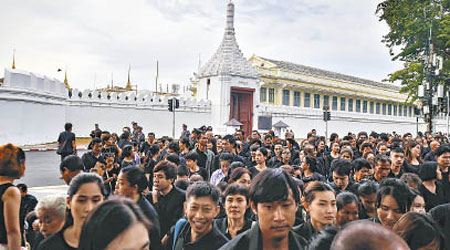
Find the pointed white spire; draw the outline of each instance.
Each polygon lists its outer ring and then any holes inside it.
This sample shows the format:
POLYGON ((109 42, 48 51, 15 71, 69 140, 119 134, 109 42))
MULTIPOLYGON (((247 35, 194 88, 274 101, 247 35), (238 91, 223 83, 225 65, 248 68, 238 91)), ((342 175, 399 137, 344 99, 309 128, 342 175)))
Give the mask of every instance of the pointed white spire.
POLYGON ((226 28, 225 30, 226 34, 230 34, 234 35, 235 34, 234 25, 234 4, 230 1, 227 6, 227 13, 226 24, 226 28))
POLYGON ((199 71, 199 78, 219 75, 231 75, 252 78, 257 78, 258 74, 244 56, 240 50, 235 37, 234 20, 234 4, 230 1, 227 5, 226 22, 225 33, 222 42, 214 55, 199 71))

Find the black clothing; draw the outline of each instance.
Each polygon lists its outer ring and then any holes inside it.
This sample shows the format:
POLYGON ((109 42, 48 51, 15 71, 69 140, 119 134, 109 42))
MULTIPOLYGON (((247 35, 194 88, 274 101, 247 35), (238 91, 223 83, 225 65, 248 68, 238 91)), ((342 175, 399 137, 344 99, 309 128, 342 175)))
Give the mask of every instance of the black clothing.
POLYGON ((62 250, 75 250, 78 248, 74 248, 68 245, 64 238, 63 234, 65 230, 60 230, 60 231, 50 236, 42 241, 39 245, 37 249, 40 250, 57 250, 55 249, 62 250))
MULTIPOLYGON (((21 197, 20 211, 19 215, 21 232, 23 233, 24 232, 24 228, 25 218, 30 212, 34 211, 35 206, 37 205, 38 201, 35 196, 28 194, 27 194, 23 197, 21 197)), ((22 237, 21 241, 23 247, 25 244, 24 237, 22 237)))
POLYGON ((436 162, 435 153, 435 151, 430 151, 430 152, 426 154, 424 158, 424 162, 427 161, 431 161, 436 162))
MULTIPOLYGON (((425 208, 427 212, 436 206, 446 203, 450 200, 445 196, 443 186, 439 181, 435 181, 436 183, 436 188, 435 193, 430 192, 422 183, 419 187, 418 190, 422 195, 424 199, 425 203, 425 208)), ((448 174, 447 177, 448 179, 448 174)))
POLYGON ((191 242, 191 228, 189 223, 187 222, 181 229, 178 235, 176 240, 174 249, 177 250, 214 250, 218 249, 229 241, 216 227, 214 222, 212 225, 212 230, 208 233, 199 239, 195 242, 191 242))
POLYGON ((37 205, 38 201, 35 196, 34 196, 30 194, 27 194, 23 197, 21 197, 20 213, 21 223, 23 223, 26 216, 29 212, 34 211, 35 206, 37 205))
POLYGON ((62 149, 58 151, 60 151, 61 155, 68 155, 73 154, 75 150, 73 147, 72 142, 75 141, 75 134, 71 132, 67 131, 65 131, 60 133, 58 138, 57 141, 62 149))
MULTIPOLYGON (((216 225, 216 226, 221 232, 223 234, 230 240, 232 239, 228 229, 228 219, 229 218, 225 217, 220 219, 215 219, 214 222, 216 225)), ((251 228, 252 222, 252 221, 247 218, 244 218, 245 223, 242 229, 238 231, 236 236, 246 231, 251 228)))
MULTIPOLYGON (((200 168, 206 169, 207 156, 206 153, 201 151, 197 148, 196 147, 195 151, 198 155, 197 164, 200 168)), ((203 180, 205 180, 205 181, 209 178, 207 178, 203 180)))
POLYGON ((282 162, 281 156, 279 160, 275 155, 267 162, 267 167, 271 168, 275 168, 279 166, 283 165, 282 162))
POLYGON ((199 170, 195 171, 195 172, 190 169, 189 168, 190 175, 188 176, 191 176, 195 174, 197 174, 201 176, 202 176, 202 177, 204 181, 208 181, 208 177, 209 177, 207 172, 205 168, 199 167, 199 170))
POLYGON ((446 249, 450 249, 450 202, 449 204, 445 204, 437 206, 430 210, 429 213, 432 218, 441 228, 441 230, 444 235, 446 249))
POLYGON ((38 231, 36 231, 35 233, 34 231, 32 242, 30 242, 30 234, 27 235, 27 239, 30 243, 31 247, 31 250, 37 250, 41 242, 45 239, 43 235, 38 231))
POLYGON ((153 225, 149 233, 151 245, 151 249, 155 249, 157 250, 162 249, 160 239, 160 225, 157 213, 155 209, 151 203, 145 198, 141 196, 137 203, 137 204, 142 210, 144 214, 153 225))
POLYGON ((98 157, 94 156, 94 153, 91 151, 88 152, 83 154, 82 158, 81 158, 85 167, 85 171, 89 172, 89 170, 95 166, 97 162, 102 162, 100 163, 106 164, 106 160, 105 160, 103 155, 100 153, 98 157))
POLYGON ((308 183, 309 182, 316 181, 320 181, 324 182, 326 181, 324 176, 323 176, 317 172, 313 172, 313 175, 311 176, 303 176, 302 181, 303 179, 304 184, 308 183))
POLYGON ((315 230, 312 225, 310 219, 304 222, 304 223, 294 227, 293 228, 292 230, 296 233, 301 236, 308 242, 310 242, 312 238, 316 233, 315 230))
POLYGON ((359 184, 352 181, 352 178, 348 178, 350 179, 346 189, 345 190, 341 190, 334 182, 330 184, 331 186, 334 190, 336 194, 337 195, 342 192, 345 191, 351 192, 355 194, 356 195, 358 195, 357 191, 359 186, 359 184))
MULTIPOLYGON (((258 250, 263 249, 262 236, 259 227, 259 223, 253 223, 250 229, 240 234, 233 239, 218 250, 239 250, 243 249, 248 250, 258 250)), ((294 232, 290 229, 288 237, 289 250, 302 250, 306 248, 307 243, 304 238, 294 232)))
POLYGON ((0 185, 0 215, 1 213, 0 220, 0 244, 7 244, 7 236, 6 227, 4 219, 4 204, 2 198, 3 194, 5 193, 8 188, 14 186, 14 185, 10 183, 7 183, 0 185))
POLYGON ((158 191, 157 197, 158 201, 155 204, 150 193, 146 197, 154 206, 158 214, 161 227, 161 232, 160 236, 163 237, 169 231, 170 227, 174 225, 183 215, 183 205, 186 199, 184 191, 177 188, 177 187, 173 186, 172 190, 164 196, 158 191))
POLYGON ((329 153, 324 153, 321 157, 317 157, 316 162, 316 166, 317 172, 318 172, 326 178, 328 179, 331 177, 332 179, 332 174, 331 163, 334 159, 331 157, 329 153))
POLYGON ((253 166, 247 169, 251 172, 252 176, 252 180, 253 179, 261 172, 255 167, 257 166, 253 166))

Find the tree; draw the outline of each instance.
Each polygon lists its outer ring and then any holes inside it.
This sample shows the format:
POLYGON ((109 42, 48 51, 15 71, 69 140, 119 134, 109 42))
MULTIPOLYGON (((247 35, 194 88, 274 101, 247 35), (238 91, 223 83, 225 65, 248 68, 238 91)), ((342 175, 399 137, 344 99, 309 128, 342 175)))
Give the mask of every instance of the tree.
POLYGON ((388 82, 400 81, 402 87, 400 92, 408 94, 408 101, 412 103, 417 99, 418 86, 424 82, 428 81, 432 81, 436 84, 446 84, 450 86, 449 78, 450 68, 450 0, 384 0, 377 7, 376 13, 379 17, 379 21, 385 21, 388 25, 390 29, 389 33, 383 36, 382 42, 386 44, 394 61, 398 60, 404 62, 404 68, 389 74, 388 82), (438 77, 431 73, 429 68, 430 53, 434 53, 442 57, 444 62, 444 66, 438 77))

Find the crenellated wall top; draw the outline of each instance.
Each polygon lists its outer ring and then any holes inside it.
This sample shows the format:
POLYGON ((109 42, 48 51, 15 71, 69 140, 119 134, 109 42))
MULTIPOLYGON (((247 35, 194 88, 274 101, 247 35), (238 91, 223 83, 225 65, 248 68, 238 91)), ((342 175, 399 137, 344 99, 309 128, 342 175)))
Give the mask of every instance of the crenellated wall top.
MULTIPOLYGON (((119 93, 115 92, 110 93, 104 92, 99 92, 96 90, 84 90, 72 89, 71 94, 66 88, 64 83, 56 79, 26 71, 14 69, 5 69, 5 76, 4 81, 0 86, 0 99, 7 95, 2 93, 7 93, 9 100, 14 93, 18 94, 16 99, 21 99, 28 100, 32 94, 34 102, 50 103, 54 104, 54 99, 57 98, 61 101, 59 104, 64 104, 64 100, 67 105, 91 105, 106 106, 111 105, 128 107, 132 106, 137 107, 150 108, 167 109, 169 96, 161 95, 143 94, 132 91, 119 93)), ((183 110, 187 111, 192 110, 209 111, 212 103, 208 100, 198 100, 193 97, 177 97, 180 102, 180 111, 183 110)))

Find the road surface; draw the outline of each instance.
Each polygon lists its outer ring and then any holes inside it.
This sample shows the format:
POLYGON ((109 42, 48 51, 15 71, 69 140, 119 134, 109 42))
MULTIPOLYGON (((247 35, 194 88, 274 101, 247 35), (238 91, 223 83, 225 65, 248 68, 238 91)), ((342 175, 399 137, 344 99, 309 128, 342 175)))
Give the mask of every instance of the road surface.
MULTIPOLYGON (((29 187, 29 193, 35 195, 39 199, 50 194, 66 194, 67 190, 67 187, 64 182, 60 177, 59 167, 60 161, 60 156, 54 151, 31 151, 26 153, 26 163, 25 161, 26 168, 24 177, 15 181, 15 184, 24 183, 29 187)), ((80 151, 78 153, 80 157, 85 151, 80 151)))

